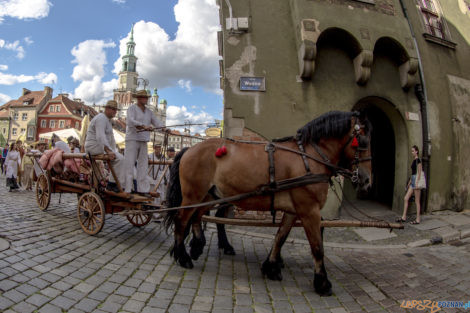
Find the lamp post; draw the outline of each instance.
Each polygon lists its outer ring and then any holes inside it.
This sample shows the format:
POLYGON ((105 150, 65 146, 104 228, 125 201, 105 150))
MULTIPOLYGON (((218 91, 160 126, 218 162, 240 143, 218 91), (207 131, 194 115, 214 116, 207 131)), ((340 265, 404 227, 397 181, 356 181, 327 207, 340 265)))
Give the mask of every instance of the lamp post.
POLYGON ((8 133, 7 139, 7 143, 8 145, 10 140, 11 134, 11 130, 12 132, 11 128, 12 120, 12 114, 14 112, 9 109, 9 113, 8 118, 9 122, 8 133))

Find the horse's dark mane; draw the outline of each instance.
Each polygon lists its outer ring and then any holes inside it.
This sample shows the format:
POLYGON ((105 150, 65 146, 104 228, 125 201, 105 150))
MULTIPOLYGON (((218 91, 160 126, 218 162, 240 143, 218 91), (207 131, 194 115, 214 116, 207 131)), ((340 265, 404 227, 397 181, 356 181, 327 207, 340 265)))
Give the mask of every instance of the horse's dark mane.
POLYGON ((351 119, 353 115, 359 116, 357 112, 351 112, 331 111, 326 113, 311 121, 302 127, 297 130, 297 134, 300 135, 303 143, 316 143, 322 138, 341 138, 349 132, 351 128, 351 119))

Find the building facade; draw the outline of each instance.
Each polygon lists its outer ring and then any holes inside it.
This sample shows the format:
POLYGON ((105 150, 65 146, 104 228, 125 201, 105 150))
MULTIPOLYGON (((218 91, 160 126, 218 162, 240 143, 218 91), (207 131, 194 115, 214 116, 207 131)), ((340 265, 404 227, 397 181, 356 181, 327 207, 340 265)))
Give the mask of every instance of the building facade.
POLYGON ((79 99, 72 100, 68 98, 68 94, 59 94, 58 96, 48 101, 47 103, 39 113, 37 123, 37 135, 36 140, 39 140, 39 135, 44 133, 70 128, 74 128, 80 131, 82 126, 81 123, 85 115, 89 115, 90 120, 98 113, 91 107, 86 105, 79 99))
POLYGON ((8 138, 9 142, 15 141, 20 138, 24 138, 26 142, 34 142, 37 136, 37 114, 46 104, 51 99, 53 90, 49 87, 45 87, 43 91, 31 91, 23 87, 22 96, 15 100, 11 100, 2 106, 0 110, 8 112, 9 122, 8 138))
MULTIPOLYGON (((415 144, 423 151, 423 165, 428 175, 428 188, 425 194, 428 211, 447 209, 462 209, 470 204, 466 183, 470 174, 470 161, 465 157, 470 152, 468 123, 470 96, 470 69, 469 54, 470 18, 468 2, 464 0, 389 0, 318 0, 262 1, 241 0, 237 1, 219 1, 222 30, 219 34, 219 50, 221 57, 221 87, 224 92, 224 135, 231 138, 259 139, 271 139, 295 134, 297 129, 321 114, 331 110, 365 110, 373 124, 372 145, 374 179, 372 191, 366 198, 384 203, 397 212, 402 210, 405 187, 411 172, 411 146, 415 144)), ((344 193, 355 196, 351 186, 345 183, 344 193)))

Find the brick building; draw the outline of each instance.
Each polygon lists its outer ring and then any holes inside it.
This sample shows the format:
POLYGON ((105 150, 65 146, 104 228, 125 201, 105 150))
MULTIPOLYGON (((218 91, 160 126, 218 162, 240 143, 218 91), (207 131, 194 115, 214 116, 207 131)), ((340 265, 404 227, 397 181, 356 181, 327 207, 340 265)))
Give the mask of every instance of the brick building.
POLYGON ((39 113, 37 124, 38 123, 36 140, 39 140, 39 134, 70 128, 81 129, 81 123, 85 115, 89 115, 90 121, 97 113, 94 109, 86 105, 79 99, 75 99, 73 100, 69 99, 67 94, 60 94, 48 102, 39 113))

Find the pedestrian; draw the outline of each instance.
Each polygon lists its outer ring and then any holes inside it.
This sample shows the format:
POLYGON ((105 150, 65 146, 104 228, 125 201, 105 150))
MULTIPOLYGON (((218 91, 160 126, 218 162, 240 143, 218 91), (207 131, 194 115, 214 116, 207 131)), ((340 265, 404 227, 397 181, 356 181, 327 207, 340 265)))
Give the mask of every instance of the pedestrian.
MULTIPOLYGON (((25 148, 24 150, 23 144, 21 140, 17 140, 16 145, 17 150, 19 153, 20 157, 19 164, 21 164, 21 160, 23 159, 25 152, 25 148)), ((21 165, 18 169, 17 182, 19 186, 22 186, 22 172, 21 165)))
POLYGON ((0 162, 2 174, 5 174, 5 171, 4 166, 6 157, 8 153, 8 144, 5 144, 5 148, 4 146, 1 156, 1 164, 0 162))
POLYGON ((127 111, 126 126, 125 151, 126 167, 127 171, 125 192, 131 192, 133 183, 133 175, 134 165, 137 160, 137 193, 144 196, 149 196, 150 186, 147 175, 148 167, 148 151, 147 144, 150 139, 150 133, 152 126, 156 128, 162 128, 165 126, 157 118, 151 110, 146 107, 149 96, 145 90, 140 90, 132 96, 137 99, 137 103, 130 106, 127 111))
POLYGON ((176 153, 174 147, 169 147, 167 151, 168 158, 169 160, 173 160, 174 158, 176 153))
POLYGON ((411 148, 411 152, 413 156, 413 161, 411 166, 412 174, 410 179, 407 185, 407 191, 404 198, 404 208, 403 213, 401 218, 397 218, 397 222, 406 222, 407 216, 407 212, 410 199, 413 193, 415 197, 416 211, 416 219, 409 224, 420 224, 421 220, 420 214, 421 209, 420 202, 421 189, 425 189, 426 187, 425 175, 422 169, 422 163, 419 157, 419 148, 415 145, 411 148))
POLYGON ((11 191, 19 188, 17 181, 18 175, 18 170, 21 160, 19 151, 16 147, 16 143, 12 143, 9 150, 5 160, 6 172, 6 186, 10 188, 9 191, 11 191))
MULTIPOLYGON (((159 193, 159 197, 156 198, 154 202, 159 205, 163 199, 164 200, 167 183, 168 181, 166 173, 169 171, 165 169, 167 165, 161 164, 150 164, 148 168, 148 173, 150 185, 150 190, 153 192, 157 184, 159 184, 157 190, 155 191, 159 193), (166 174, 163 176, 161 175, 166 174)), ((149 161, 164 161, 165 159, 162 153, 162 148, 161 144, 157 143, 153 146, 154 152, 149 155, 149 161)))
POLYGON ((72 136, 70 136, 67 140, 67 142, 71 151, 71 153, 80 153, 80 147, 79 140, 76 138, 72 136))
MULTIPOLYGON (((22 178, 22 186, 23 184, 25 190, 32 190, 32 178, 31 174, 33 169, 33 161, 31 157, 26 154, 25 154, 22 159, 21 166, 23 175, 22 178)), ((32 151, 31 147, 28 147, 26 151, 26 153, 28 153, 32 151)))
MULTIPOLYGON (((38 162, 34 157, 33 160, 33 171, 31 171, 31 177, 32 181, 36 182, 38 177, 44 172, 41 168, 38 162)), ((36 153, 44 153, 46 146, 45 142, 40 142, 36 144, 36 149, 31 151, 31 152, 36 153)))

